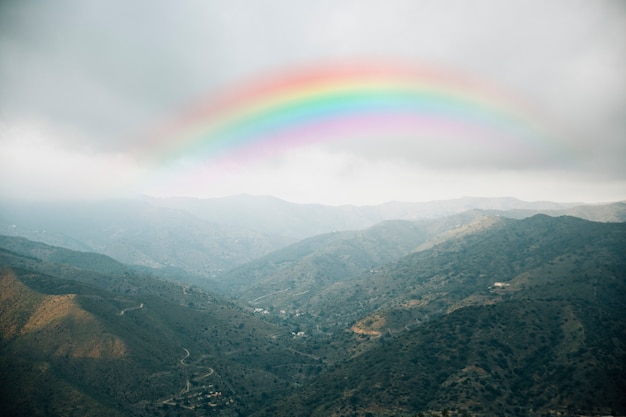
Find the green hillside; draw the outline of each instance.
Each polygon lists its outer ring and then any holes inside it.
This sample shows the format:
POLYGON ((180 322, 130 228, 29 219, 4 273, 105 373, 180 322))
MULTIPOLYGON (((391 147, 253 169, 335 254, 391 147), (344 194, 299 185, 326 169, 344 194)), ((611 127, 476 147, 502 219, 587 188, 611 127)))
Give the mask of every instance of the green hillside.
POLYGON ((596 223, 570 217, 554 218, 542 215, 522 220, 515 220, 498 217, 486 217, 472 224, 461 233, 452 234, 441 242, 406 256, 396 262, 379 268, 376 272, 365 274, 356 279, 337 284, 321 292, 316 307, 323 320, 348 324, 372 313, 392 311, 397 317, 395 324, 393 314, 388 314, 387 324, 379 332, 400 330, 408 323, 424 321, 433 315, 441 314, 468 304, 492 303, 509 297, 517 290, 529 290, 533 286, 524 278, 532 275, 553 274, 561 278, 579 278, 587 280, 579 290, 590 291, 593 279, 600 279, 608 273, 615 274, 615 266, 603 267, 603 257, 613 264, 622 258, 626 250, 623 240, 626 227, 623 223, 616 224, 596 223), (503 287, 495 287, 495 283, 502 283, 503 287))
POLYGON ((2 266, 0 302, 1 332, 0 359, 4 415, 83 415, 85 408, 93 415, 172 415, 195 415, 201 409, 211 410, 214 415, 235 415, 245 413, 280 395, 308 375, 318 373, 321 367, 318 361, 299 352, 288 329, 270 324, 228 302, 199 289, 157 280, 128 271, 119 275, 111 271, 121 266, 108 258, 91 254, 86 255, 23 240, 11 242, 12 238, 4 238, 0 258, 2 266), (68 263, 54 263, 32 255, 58 259, 61 255, 68 263), (79 268, 75 264, 89 264, 92 270, 79 268))
MULTIPOLYGON (((339 321, 354 316, 348 330, 330 342, 336 350, 340 344, 351 358, 336 365, 295 394, 255 415, 264 416, 409 416, 446 410, 475 415, 626 415, 626 320, 626 224, 600 224, 569 217, 555 218, 537 216, 526 220, 487 219, 483 229, 439 243, 431 248, 408 256, 377 273, 367 275, 319 298, 327 302, 319 309, 339 321)), ((317 347, 321 352, 330 351, 323 344, 317 347)))
MULTIPOLYGON (((350 278, 376 266, 396 259, 410 252, 425 239, 425 232, 410 221, 393 221, 381 224, 365 231, 337 232, 321 235, 306 239, 243 266, 230 271, 221 277, 220 281, 229 294, 236 295, 246 302, 263 295, 287 289, 292 294, 320 288, 350 278)), ((285 297, 265 296, 267 302, 276 301, 278 307, 287 308, 287 304, 281 305, 280 300, 286 301, 285 297)), ((294 299, 290 304, 291 309, 295 309, 297 304, 294 299)))
POLYGON ((404 220, 386 221, 364 230, 336 232, 321 235, 306 239, 227 272, 220 277, 220 285, 230 295, 255 307, 293 312, 297 310, 310 311, 314 310, 320 294, 330 288, 376 270, 382 265, 391 263, 408 254, 435 237, 452 232, 456 234, 462 233, 468 225, 485 216, 480 212, 476 211, 439 219, 410 221, 404 220))
POLYGON ((563 300, 550 298, 541 300, 512 300, 493 305, 462 308, 394 338, 322 375, 290 397, 254 415, 263 416, 412 416, 450 410, 456 415, 497 416, 558 415, 625 415, 626 403, 623 394, 626 390, 625 355, 626 326, 623 318, 626 311, 624 307, 591 304, 584 300, 563 300))

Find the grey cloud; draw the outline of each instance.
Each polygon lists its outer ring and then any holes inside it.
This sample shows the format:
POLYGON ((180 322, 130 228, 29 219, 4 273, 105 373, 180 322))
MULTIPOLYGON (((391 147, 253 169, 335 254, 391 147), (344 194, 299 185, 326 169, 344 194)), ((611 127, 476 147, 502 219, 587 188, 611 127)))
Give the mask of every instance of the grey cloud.
MULTIPOLYGON (((626 9, 620 1, 553 0, 549 1, 375 1, 371 0, 307 1, 224 1, 136 2, 28 1, 3 2, 0 11, 0 119, 23 118, 72 125, 86 132, 83 139, 96 149, 123 151, 131 134, 175 114, 193 101, 247 78, 305 63, 359 57, 426 62, 481 77, 530 102, 538 111, 568 128, 574 147, 595 157, 584 163, 615 175, 626 174, 619 160, 624 158, 626 83, 622 68, 626 67, 626 9)), ((501 165, 516 162, 489 156, 476 152, 465 163, 501 165)), ((406 142, 386 147, 387 155, 406 156, 406 142)), ((456 160, 436 151, 431 158, 432 163, 456 160)), ((533 167, 531 159, 518 165, 533 167)))

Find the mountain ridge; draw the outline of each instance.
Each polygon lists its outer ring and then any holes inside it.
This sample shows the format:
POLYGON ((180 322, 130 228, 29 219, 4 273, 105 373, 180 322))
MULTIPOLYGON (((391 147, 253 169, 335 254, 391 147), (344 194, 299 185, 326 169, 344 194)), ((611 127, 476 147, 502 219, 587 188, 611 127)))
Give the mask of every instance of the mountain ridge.
POLYGON ((625 353, 626 223, 594 222, 571 216, 553 217, 541 214, 519 220, 486 211, 476 210, 435 219, 386 221, 362 230, 332 232, 305 239, 220 276, 223 280, 233 276, 229 296, 160 278, 154 270, 137 270, 99 253, 73 251, 14 236, 0 236, 0 380, 0 397, 12 414, 182 416, 211 413, 226 416, 301 416, 410 417, 418 413, 470 415, 601 415, 626 413, 626 404, 620 396, 626 387, 625 353))
POLYGON ((459 214, 470 209, 481 209, 488 213, 517 218, 528 217, 540 211, 553 215, 571 214, 598 221, 626 221, 626 203, 621 202, 604 205, 571 206, 575 203, 526 202, 509 197, 497 198, 478 198, 474 197, 419 203, 405 203, 393 202, 375 206, 326 206, 318 204, 294 204, 273 197, 234 196, 214 199, 169 199, 145 198, 134 200, 119 200, 56 202, 0 202, 0 234, 20 236, 69 249, 102 253, 124 263, 155 270, 158 274, 181 282, 211 286, 211 281, 226 271, 308 237, 335 231, 361 230, 387 220, 413 220, 459 214))

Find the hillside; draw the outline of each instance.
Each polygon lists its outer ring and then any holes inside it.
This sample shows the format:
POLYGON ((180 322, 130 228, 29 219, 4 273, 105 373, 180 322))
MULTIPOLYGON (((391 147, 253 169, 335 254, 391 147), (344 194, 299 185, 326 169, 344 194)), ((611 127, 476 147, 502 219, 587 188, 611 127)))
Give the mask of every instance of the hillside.
POLYGON ((385 221, 364 230, 327 233, 303 240, 227 272, 219 277, 219 283, 226 293, 249 305, 275 310, 283 310, 291 312, 298 310, 311 310, 311 299, 316 299, 323 292, 339 283, 351 280, 365 273, 373 273, 381 266, 395 261, 435 238, 451 233, 462 233, 468 225, 485 216, 479 211, 471 211, 463 214, 436 219, 411 221, 405 220, 385 221))
POLYGON ((563 415, 625 415, 626 405, 623 394, 626 389, 624 357, 626 330, 623 318, 626 311, 623 305, 605 306, 579 299, 569 300, 550 297, 545 299, 513 300, 491 305, 473 306, 460 309, 386 341, 379 346, 323 374, 292 396, 267 408, 253 416, 414 416, 420 413, 434 413, 439 416, 441 410, 451 410, 454 415, 494 416, 563 415))
POLYGON ((334 287, 320 297, 319 313, 308 316, 314 321, 322 318, 338 324, 346 322, 347 330, 320 344, 311 343, 313 352, 324 355, 341 345, 350 356, 284 401, 280 401, 255 416, 411 416, 446 409, 473 415, 625 415, 626 409, 623 393, 626 389, 626 331, 624 294, 626 289, 626 224, 600 224, 569 217, 557 218, 537 216, 521 221, 487 217, 483 228, 407 256, 380 271, 334 287))
POLYGON ((610 250, 613 263, 620 256, 623 246, 612 246, 615 239, 622 239, 624 223, 614 224, 595 223, 571 217, 553 218, 543 215, 538 215, 524 220, 515 220, 498 217, 486 217, 476 225, 474 232, 451 237, 434 246, 407 256, 394 263, 379 269, 376 273, 363 275, 360 279, 336 285, 321 293, 316 311, 323 311, 326 316, 356 319, 378 309, 394 309, 415 320, 422 320, 431 314, 474 302, 481 303, 496 296, 500 297, 521 288, 525 277, 529 275, 571 273, 575 277, 585 273, 592 276, 603 274, 595 265, 596 259, 589 259, 589 253, 598 250, 610 250), (507 292, 490 292, 496 282, 510 285, 507 292))
POLYGON ((525 276, 539 273, 536 268, 551 274, 564 273, 563 268, 572 268, 566 272, 601 274, 595 266, 596 259, 588 259, 588 252, 611 250, 611 256, 617 258, 624 247, 612 247, 613 239, 623 239, 624 224, 611 224, 595 223, 570 217, 556 218, 540 215, 523 220, 515 220, 498 217, 486 217, 448 235, 443 234, 443 241, 431 247, 432 243, 426 244, 425 248, 356 278, 325 287, 306 305, 305 311, 317 321, 329 325, 346 326, 375 312, 394 312, 382 321, 374 317, 369 318, 376 323, 375 333, 401 330, 408 323, 419 323, 434 315, 472 303, 482 303, 495 298, 502 298, 507 294, 522 287, 525 276), (491 291, 497 281, 509 286, 507 292, 491 291), (570 259, 577 259, 576 264, 569 267, 570 259))
POLYGON ((326 328, 343 328, 360 320, 357 327, 374 334, 401 330, 408 323, 416 324, 435 314, 467 304, 492 299, 495 293, 489 291, 496 281, 506 283, 540 268, 556 267, 572 256, 587 256, 585 252, 607 244, 607 231, 617 232, 623 225, 595 223, 571 217, 554 218, 542 215, 520 220, 486 216, 480 210, 440 219, 384 223, 364 231, 338 233, 320 236, 303 241, 231 271, 223 276, 230 287, 230 294, 255 307, 275 312, 284 311, 288 316, 298 311, 308 330, 318 329, 320 325, 326 328), (393 311, 395 319, 387 317, 382 320, 380 311, 393 311), (377 328, 364 329, 362 324, 372 320, 377 328), (366 317, 375 311, 377 316, 366 317))
POLYGON ((130 270, 116 271, 123 266, 104 256, 74 252, 16 238, 3 237, 0 253, 0 318, 0 366, 3 415, 169 415, 173 409, 179 415, 195 415, 201 409, 212 410, 213 415, 238 415, 256 408, 269 399, 276 398, 308 375, 319 372, 320 366, 317 360, 299 352, 289 329, 270 324, 226 301, 198 289, 142 276, 130 270))
MULTIPOLYGON (((405 221, 390 221, 363 231, 348 231, 325 234, 306 239, 230 271, 220 277, 220 282, 229 294, 236 295, 245 300, 250 301, 262 294, 267 302, 273 303, 274 297, 269 293, 280 292, 298 293, 317 289, 321 286, 330 285, 361 273, 383 263, 389 262, 408 253, 424 240, 424 232, 411 222, 405 221)), ((276 305, 283 308, 287 305, 276 305)))

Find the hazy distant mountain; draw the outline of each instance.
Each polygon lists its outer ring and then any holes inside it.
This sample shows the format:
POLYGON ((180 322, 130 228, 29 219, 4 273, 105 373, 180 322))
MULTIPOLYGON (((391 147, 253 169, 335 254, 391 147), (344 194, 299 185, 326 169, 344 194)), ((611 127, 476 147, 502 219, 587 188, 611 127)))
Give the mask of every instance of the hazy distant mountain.
POLYGON ((237 227, 247 228, 265 233, 287 237, 293 241, 316 235, 330 232, 334 230, 354 230, 368 227, 384 219, 378 212, 377 207, 337 206, 329 206, 318 204, 301 204, 291 203, 274 197, 263 196, 240 195, 230 197, 205 199, 185 198, 150 199, 152 204, 184 210, 204 220, 237 227))
POLYGON ((539 211, 563 209, 575 206, 580 203, 526 202, 509 197, 499 198, 486 198, 466 197, 457 199, 415 203, 409 202, 391 202, 378 205, 364 206, 327 206, 319 204, 295 204, 273 197, 263 196, 240 195, 223 198, 201 199, 184 198, 150 199, 153 204, 179 209, 187 211, 204 220, 261 231, 272 235, 276 234, 299 239, 338 230, 354 230, 363 229, 385 220, 435 218, 475 209, 494 210, 506 210, 519 209, 539 211))
POLYGON ((422 203, 389 203, 376 206, 328 206, 308 204, 295 204, 270 197, 238 196, 217 199, 155 199, 78 202, 0 202, 0 233, 28 238, 33 240, 77 250, 104 253, 123 263, 159 269, 161 274, 176 279, 202 284, 226 271, 305 238, 334 231, 361 230, 386 220, 410 220, 442 217, 474 209, 491 210, 505 216, 524 218, 541 211, 554 215, 566 213, 601 221, 618 221, 626 218, 626 203, 574 207, 570 204, 543 202, 525 202, 510 198, 470 198, 422 203))
POLYGON ((616 203, 601 204, 579 205, 564 209, 534 210, 526 209, 494 210, 483 210, 488 214, 497 214, 512 218, 521 219, 530 217, 536 214, 545 214, 554 217, 567 215, 593 221, 604 222, 626 222, 626 202, 614 202, 616 203))
POLYGON ((597 205, 583 205, 572 207, 568 209, 553 211, 548 211, 544 214, 553 215, 568 215, 594 221, 607 222, 626 222, 626 202, 616 202, 616 203, 597 205))
POLYGON ((175 267, 200 276, 210 277, 224 270, 256 258, 283 246, 287 241, 252 230, 202 220, 187 212, 157 206, 147 202, 127 200, 96 202, 30 203, 5 203, 0 208, 0 227, 4 234, 24 237, 34 240, 78 250, 103 253, 125 263, 156 268, 175 267))

